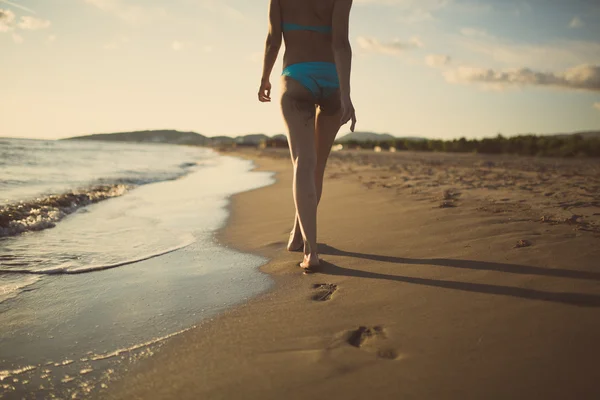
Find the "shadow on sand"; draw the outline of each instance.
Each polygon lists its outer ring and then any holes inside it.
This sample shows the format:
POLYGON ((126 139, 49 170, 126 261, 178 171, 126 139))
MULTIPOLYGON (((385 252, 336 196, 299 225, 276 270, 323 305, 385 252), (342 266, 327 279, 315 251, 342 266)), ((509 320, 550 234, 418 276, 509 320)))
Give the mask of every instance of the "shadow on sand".
MULTIPOLYGON (((351 276, 372 279, 381 279, 464 291, 508 296, 588 307, 600 307, 600 295, 563 292, 551 292, 514 287, 486 284, 450 281, 385 274, 345 268, 323 260, 318 270, 319 273, 331 275, 351 276)), ((444 266, 460 268, 546 276, 600 281, 600 273, 585 271, 558 269, 499 263, 468 260, 446 259, 416 259, 368 254, 341 250, 325 244, 319 244, 320 254, 351 257, 398 264, 414 264, 444 266)))

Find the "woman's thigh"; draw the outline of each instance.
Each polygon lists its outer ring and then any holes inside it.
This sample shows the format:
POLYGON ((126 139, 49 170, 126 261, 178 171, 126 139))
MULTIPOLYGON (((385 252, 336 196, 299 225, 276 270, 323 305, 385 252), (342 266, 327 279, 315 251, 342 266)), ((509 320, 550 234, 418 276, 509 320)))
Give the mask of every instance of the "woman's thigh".
POLYGON ((296 161, 299 157, 315 159, 315 122, 316 110, 315 101, 312 93, 301 84, 293 79, 284 76, 282 82, 281 108, 284 120, 286 124, 288 132, 288 138, 292 159, 296 161))

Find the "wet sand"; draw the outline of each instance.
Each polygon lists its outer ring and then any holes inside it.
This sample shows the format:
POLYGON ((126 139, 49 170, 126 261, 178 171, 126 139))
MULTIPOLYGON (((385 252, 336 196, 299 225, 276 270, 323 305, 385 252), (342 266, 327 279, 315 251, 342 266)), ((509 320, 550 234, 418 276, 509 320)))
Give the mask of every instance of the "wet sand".
POLYGON ((123 399, 365 399, 536 399, 599 398, 600 314, 600 167, 597 161, 544 159, 445 154, 342 152, 333 154, 326 175, 325 191, 319 211, 319 241, 323 264, 317 273, 303 276, 298 265, 300 254, 284 251, 293 215, 290 162, 286 151, 245 151, 235 154, 256 160, 258 168, 277 172, 277 184, 237 195, 232 200, 230 220, 219 240, 230 247, 264 256, 272 260, 261 269, 276 279, 276 289, 171 340, 152 357, 135 365, 100 398, 123 399))

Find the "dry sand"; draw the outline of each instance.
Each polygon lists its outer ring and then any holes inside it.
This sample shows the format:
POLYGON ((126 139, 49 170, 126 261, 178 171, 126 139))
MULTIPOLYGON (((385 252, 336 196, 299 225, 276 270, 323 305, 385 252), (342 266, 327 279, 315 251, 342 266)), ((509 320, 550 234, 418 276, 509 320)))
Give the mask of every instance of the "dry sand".
POLYGON ((255 159, 260 169, 275 171, 279 180, 272 186, 237 195, 233 199, 231 220, 219 238, 226 245, 272 259, 262 270, 276 278, 276 289, 168 342, 155 356, 134 366, 101 398, 124 399, 596 399, 600 398, 600 169, 597 161, 557 160, 441 154, 343 152, 332 154, 319 215, 319 243, 324 264, 318 273, 303 276, 298 265, 300 254, 284 251, 293 215, 290 163, 286 151, 245 151, 237 154, 255 159))

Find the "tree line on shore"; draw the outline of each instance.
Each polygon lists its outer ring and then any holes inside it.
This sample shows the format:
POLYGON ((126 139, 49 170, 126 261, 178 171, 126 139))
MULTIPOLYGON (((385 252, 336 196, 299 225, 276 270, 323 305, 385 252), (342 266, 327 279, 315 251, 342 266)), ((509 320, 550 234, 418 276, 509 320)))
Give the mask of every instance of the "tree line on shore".
POLYGON ((363 141, 350 140, 343 143, 345 148, 375 149, 377 147, 383 150, 441 152, 494 154, 507 154, 533 156, 562 157, 600 157, 600 137, 585 138, 577 134, 562 136, 550 136, 522 135, 508 138, 500 135, 493 138, 475 139, 462 138, 451 140, 423 139, 418 140, 399 138, 389 140, 377 141, 373 140, 363 141))

